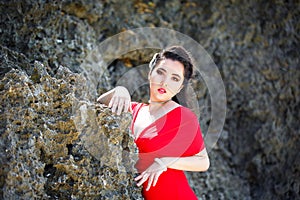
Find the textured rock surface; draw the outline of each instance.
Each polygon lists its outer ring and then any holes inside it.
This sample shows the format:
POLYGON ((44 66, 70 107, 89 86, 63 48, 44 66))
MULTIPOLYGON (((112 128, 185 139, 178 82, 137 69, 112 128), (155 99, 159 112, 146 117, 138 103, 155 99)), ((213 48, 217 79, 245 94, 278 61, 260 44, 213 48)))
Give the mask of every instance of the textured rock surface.
POLYGON ((2 62, 2 66, 14 67, 10 63, 18 64, 13 59, 18 58, 19 63, 25 66, 31 66, 33 72, 29 75, 24 71, 14 68, 2 76, 0 85, 1 89, 1 167, 1 199, 121 199, 141 199, 140 191, 135 185, 133 180, 136 149, 128 128, 131 119, 129 115, 120 117, 112 116, 110 111, 95 104, 91 101, 84 101, 82 91, 87 90, 86 79, 64 67, 58 68, 56 75, 52 77, 47 73, 46 68, 41 62, 35 62, 32 66, 21 54, 14 57, 9 56, 14 53, 2 47, 1 54, 5 58, 2 62))
MULTIPOLYGON (((227 117, 224 130, 214 150, 210 152, 211 168, 207 173, 187 173, 191 183, 200 199, 300 199, 299 118, 300 86, 299 51, 299 28, 300 6, 298 1, 179 1, 131 1, 115 0, 101 1, 81 0, 75 1, 67 0, 50 2, 40 1, 2 1, 0 2, 1 82, 1 175, 0 184, 2 188, 1 194, 3 198, 27 198, 31 197, 77 199, 87 195, 91 198, 128 198, 135 199, 139 192, 134 186, 130 172, 123 176, 124 168, 130 166, 132 161, 124 160, 121 165, 103 166, 104 159, 115 158, 107 162, 112 165, 129 153, 134 152, 132 144, 123 131, 119 132, 118 142, 125 141, 124 146, 116 145, 109 136, 106 126, 97 130, 107 133, 102 141, 107 143, 105 153, 115 149, 117 153, 106 157, 91 146, 87 147, 90 137, 83 138, 84 132, 94 134, 98 131, 87 128, 100 124, 110 124, 113 128, 119 119, 110 115, 109 111, 93 104, 93 92, 89 93, 84 77, 68 71, 65 66, 74 72, 81 72, 79 65, 98 43, 107 38, 124 30, 140 27, 158 26, 174 29, 188 35, 196 40, 211 54, 223 77, 227 95, 227 117), (86 119, 84 113, 96 114, 101 113, 92 124, 80 125, 81 120, 86 119), (73 110, 74 106, 79 109, 78 113, 73 110)), ((99 92, 109 89, 114 85, 119 77, 131 67, 149 59, 147 52, 129 54, 112 63, 109 68, 108 81, 100 83, 99 92)), ((206 91, 200 91, 199 98, 209 96, 206 91)), ((201 104, 206 103, 202 98, 201 104)))

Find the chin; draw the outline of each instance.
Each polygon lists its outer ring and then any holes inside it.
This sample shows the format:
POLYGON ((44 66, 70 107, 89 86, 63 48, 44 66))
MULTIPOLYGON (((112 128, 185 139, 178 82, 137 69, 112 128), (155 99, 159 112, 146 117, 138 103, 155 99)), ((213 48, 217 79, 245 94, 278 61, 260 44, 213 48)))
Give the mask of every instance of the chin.
POLYGON ((167 101, 171 99, 173 97, 171 97, 167 94, 166 93, 162 94, 158 93, 155 92, 152 96, 151 94, 152 98, 150 96, 151 101, 163 101, 161 102, 166 101, 167 101))

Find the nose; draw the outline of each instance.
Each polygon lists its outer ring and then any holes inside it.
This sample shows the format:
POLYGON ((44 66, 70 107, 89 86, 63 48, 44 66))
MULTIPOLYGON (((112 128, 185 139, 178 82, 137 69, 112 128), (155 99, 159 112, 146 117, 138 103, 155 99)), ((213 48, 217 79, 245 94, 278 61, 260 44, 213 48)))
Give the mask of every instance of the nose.
POLYGON ((161 81, 160 85, 164 87, 167 87, 167 83, 165 81, 161 81))
POLYGON ((165 86, 166 86, 166 80, 167 80, 166 76, 162 76, 160 81, 160 85, 165 86))

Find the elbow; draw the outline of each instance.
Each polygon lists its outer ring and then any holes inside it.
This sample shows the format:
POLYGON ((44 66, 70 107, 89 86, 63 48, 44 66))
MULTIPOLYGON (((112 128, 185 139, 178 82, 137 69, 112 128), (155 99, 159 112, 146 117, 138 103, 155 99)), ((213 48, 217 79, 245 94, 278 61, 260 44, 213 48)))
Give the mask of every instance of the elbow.
POLYGON ((198 160, 199 161, 198 166, 198 170, 196 171, 204 172, 208 170, 210 166, 210 162, 209 157, 207 153, 206 149, 203 149, 202 151, 197 154, 198 160))
POLYGON ((198 166, 199 166, 199 167, 197 171, 202 172, 204 172, 208 170, 210 166, 210 162, 208 157, 206 156, 205 158, 201 160, 201 164, 200 162, 198 166))
POLYGON ((203 170, 204 172, 208 170, 210 166, 210 162, 208 157, 206 157, 205 162, 203 168, 203 170))

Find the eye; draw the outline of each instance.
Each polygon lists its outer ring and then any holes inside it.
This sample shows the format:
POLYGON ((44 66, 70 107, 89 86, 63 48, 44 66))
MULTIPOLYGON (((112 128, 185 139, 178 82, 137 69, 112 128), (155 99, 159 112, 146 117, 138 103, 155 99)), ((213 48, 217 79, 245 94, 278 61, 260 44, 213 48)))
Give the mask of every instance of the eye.
POLYGON ((163 74, 162 70, 159 70, 158 68, 157 73, 158 74, 160 75, 163 74))
POLYGON ((179 82, 180 80, 180 79, 176 77, 172 77, 172 80, 176 82, 179 82))

